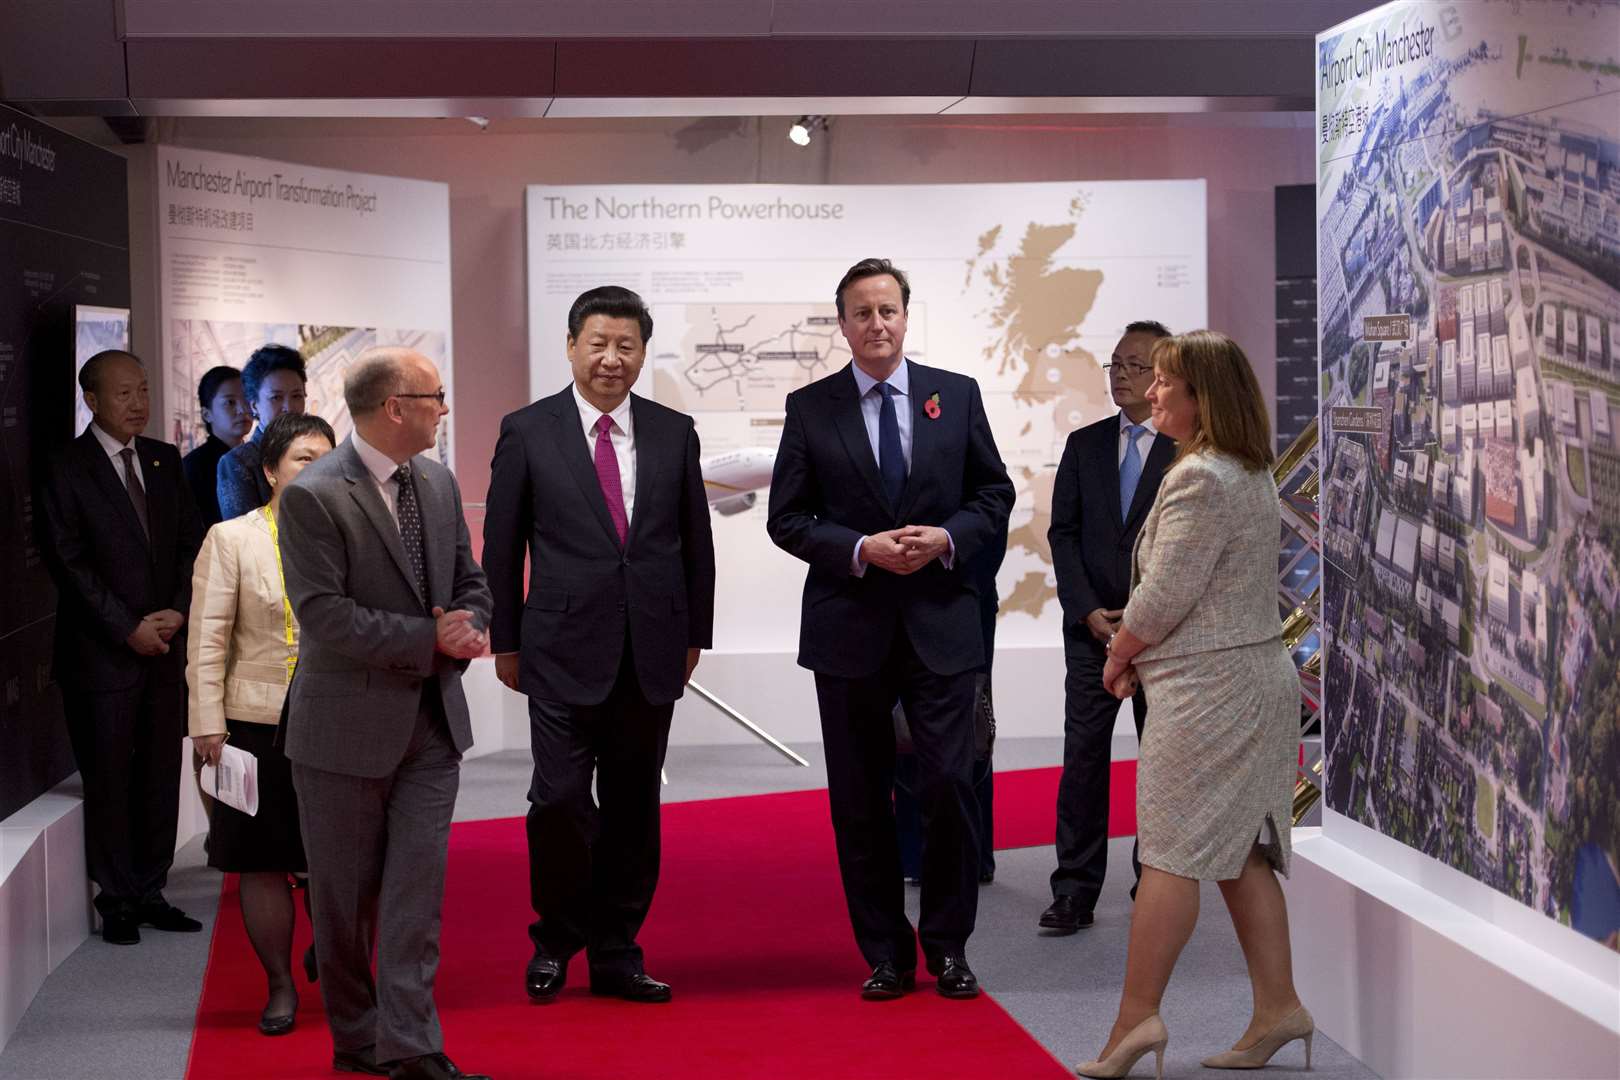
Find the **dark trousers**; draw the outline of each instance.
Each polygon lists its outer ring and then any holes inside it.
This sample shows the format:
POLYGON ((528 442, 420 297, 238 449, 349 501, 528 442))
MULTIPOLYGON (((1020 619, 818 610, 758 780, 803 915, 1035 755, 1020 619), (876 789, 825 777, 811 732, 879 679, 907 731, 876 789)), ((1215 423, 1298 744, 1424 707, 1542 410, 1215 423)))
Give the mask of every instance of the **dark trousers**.
POLYGON ((902 971, 915 968, 917 938, 929 960, 962 952, 976 920, 979 839, 973 787, 975 671, 939 676, 922 664, 900 628, 878 673, 855 679, 815 674, 829 781, 829 799, 843 886, 856 941, 868 965, 889 961, 902 971), (915 933, 906 915, 893 799, 896 755, 892 710, 896 698, 902 703, 911 732, 918 766, 917 791, 924 831, 919 926, 915 933))
POLYGON ((667 746, 674 703, 650 705, 640 691, 627 642, 624 661, 610 695, 599 705, 581 706, 530 698, 531 742, 534 764, 526 825, 530 865, 531 902, 539 918, 528 929, 537 951, 563 961, 585 948, 592 977, 624 978, 643 972, 643 953, 635 939, 650 909, 661 865, 660 777, 667 746), (593 801, 591 787, 594 772, 598 801, 593 801))
POLYGON ((144 673, 134 687, 100 694, 73 688, 64 680, 64 703, 71 743, 84 785, 87 874, 101 889, 94 903, 104 916, 159 899, 173 861, 177 828, 181 741, 185 733, 185 684, 144 673))
MULTIPOLYGON (((904 752, 897 755, 894 799, 897 830, 903 876, 909 881, 920 881, 922 860, 923 834, 921 813, 917 797, 917 761, 914 753, 904 752)), ((993 876, 995 868, 993 840, 994 800, 994 778, 992 757, 975 760, 973 771, 973 791, 978 810, 978 831, 980 851, 977 869, 981 878, 993 876)))
MULTIPOLYGON (((1086 909, 1094 908, 1106 873, 1112 738, 1120 703, 1103 685, 1102 674, 1106 656, 1101 645, 1088 636, 1083 640, 1066 641, 1065 726, 1064 762, 1058 789, 1056 833, 1057 868, 1050 878, 1053 896, 1077 896, 1086 909)), ((1140 739, 1147 708, 1145 694, 1139 689, 1132 699, 1135 726, 1140 739)), ((1139 882, 1141 870, 1134 844, 1131 864, 1139 882)))
POLYGON ((295 762, 291 766, 310 873, 311 911, 323 999, 335 1049, 354 1052, 374 1045, 376 1060, 389 1061, 442 1051, 442 1034, 433 997, 449 834, 460 774, 460 758, 436 702, 420 711, 407 753, 395 771, 380 778, 356 777, 295 762), (377 972, 371 973, 374 941, 377 972))

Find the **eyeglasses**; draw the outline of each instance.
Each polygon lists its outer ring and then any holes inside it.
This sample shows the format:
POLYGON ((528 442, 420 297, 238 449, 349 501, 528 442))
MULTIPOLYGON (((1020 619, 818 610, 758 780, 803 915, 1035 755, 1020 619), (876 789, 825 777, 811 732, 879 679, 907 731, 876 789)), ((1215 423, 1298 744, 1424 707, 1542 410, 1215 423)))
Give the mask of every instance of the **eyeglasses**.
POLYGON ((426 399, 435 399, 438 405, 443 406, 446 401, 446 391, 442 389, 433 393, 401 393, 390 395, 392 397, 403 398, 426 399))
POLYGON ((1105 363, 1101 368, 1112 377, 1116 370, 1122 372, 1127 378, 1135 379, 1153 371, 1152 366, 1128 363, 1123 364, 1105 363))

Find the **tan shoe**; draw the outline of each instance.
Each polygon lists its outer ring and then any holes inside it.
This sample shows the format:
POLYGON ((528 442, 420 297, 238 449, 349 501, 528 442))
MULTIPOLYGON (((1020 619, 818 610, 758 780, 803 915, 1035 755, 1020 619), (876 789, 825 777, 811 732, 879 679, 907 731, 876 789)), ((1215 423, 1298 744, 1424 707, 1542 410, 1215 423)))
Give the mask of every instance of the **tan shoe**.
POLYGON ((1101 1061, 1088 1061, 1075 1066, 1077 1076, 1092 1078, 1119 1078, 1127 1076, 1140 1058, 1152 1050, 1156 1055, 1156 1077, 1163 1080, 1163 1058, 1168 1039, 1167 1029, 1156 1012, 1143 1020, 1124 1037, 1114 1051, 1101 1061))
POLYGON ((1302 1005, 1247 1049, 1229 1050, 1204 1059, 1201 1064, 1206 1068, 1223 1069, 1257 1069, 1265 1066, 1273 1055, 1286 1044, 1296 1040, 1303 1040, 1305 1051, 1305 1069, 1310 1071, 1314 1023, 1311 1015, 1302 1005))

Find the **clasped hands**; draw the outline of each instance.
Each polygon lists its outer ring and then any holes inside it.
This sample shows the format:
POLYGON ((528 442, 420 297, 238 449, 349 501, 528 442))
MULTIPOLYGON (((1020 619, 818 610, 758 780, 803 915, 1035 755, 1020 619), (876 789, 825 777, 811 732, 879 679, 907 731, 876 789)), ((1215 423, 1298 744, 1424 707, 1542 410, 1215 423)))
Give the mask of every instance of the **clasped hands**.
POLYGON ((899 575, 908 575, 924 567, 935 559, 950 554, 950 537, 942 527, 909 525, 904 527, 870 535, 864 538, 860 548, 860 561, 899 575))
POLYGON ((1120 609, 1111 610, 1099 608, 1086 615, 1086 624, 1094 638, 1100 642, 1108 652, 1102 678, 1105 688, 1118 699, 1123 700, 1132 696, 1141 684, 1133 664, 1116 656, 1112 647, 1114 637, 1121 630, 1124 611, 1120 609))
POLYGON ((184 623, 184 616, 174 609, 163 609, 146 615, 126 639, 126 643, 138 654, 144 656, 157 656, 169 653, 169 642, 184 623))
POLYGON ((488 636, 473 623, 474 615, 471 611, 459 609, 446 612, 441 606, 431 609, 436 622, 437 650, 455 659, 473 659, 483 654, 488 646, 488 636))

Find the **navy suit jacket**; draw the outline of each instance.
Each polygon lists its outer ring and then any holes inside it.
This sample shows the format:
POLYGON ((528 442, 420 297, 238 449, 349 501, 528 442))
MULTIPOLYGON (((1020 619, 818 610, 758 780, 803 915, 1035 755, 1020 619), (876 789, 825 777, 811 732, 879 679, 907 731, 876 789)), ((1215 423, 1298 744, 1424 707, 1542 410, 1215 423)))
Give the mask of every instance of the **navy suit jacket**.
POLYGON ((494 598, 491 651, 520 653, 520 690, 528 696, 579 706, 601 704, 614 688, 628 639, 640 691, 651 705, 670 703, 684 693, 687 649, 712 647, 715 569, 709 507, 702 477, 700 443, 691 417, 636 395, 630 398, 636 452, 634 508, 626 541, 622 546, 604 500, 571 386, 504 417, 493 460, 485 514, 483 560, 494 598), (525 553, 531 566, 526 600, 524 590, 525 553))
POLYGON ((897 626, 903 626, 919 658, 932 672, 949 675, 978 668, 985 659, 978 584, 969 566, 1005 532, 1015 493, 994 443, 977 383, 967 376, 910 363, 909 400, 913 409, 911 468, 899 506, 888 503, 859 405, 858 389, 850 366, 790 394, 772 480, 767 528, 774 543, 810 565, 803 592, 799 664, 816 672, 852 678, 874 675, 886 658, 897 626), (952 570, 938 560, 909 575, 895 575, 869 564, 860 578, 850 572, 858 539, 904 525, 942 525, 956 545, 952 570), (930 419, 925 404, 937 393, 940 412, 930 419))
POLYGON ((1069 434, 1053 490, 1051 522, 1048 534, 1063 617, 1066 646, 1094 641, 1084 621, 1096 609, 1123 610, 1129 597, 1133 546, 1144 520, 1155 499, 1165 470, 1175 454, 1175 442, 1161 433, 1153 440, 1127 516, 1120 517, 1119 451, 1120 423, 1118 413, 1069 434))
POLYGON ((189 613, 193 563, 201 541, 201 527, 176 446, 137 435, 135 442, 147 495, 150 540, 143 532, 122 479, 93 433, 88 429, 54 456, 42 491, 44 552, 59 591, 54 660, 57 682, 94 693, 132 688, 145 671, 165 681, 183 680, 186 645, 184 626, 169 643, 169 652, 156 657, 139 656, 125 641, 146 615, 164 608, 189 613))

